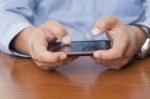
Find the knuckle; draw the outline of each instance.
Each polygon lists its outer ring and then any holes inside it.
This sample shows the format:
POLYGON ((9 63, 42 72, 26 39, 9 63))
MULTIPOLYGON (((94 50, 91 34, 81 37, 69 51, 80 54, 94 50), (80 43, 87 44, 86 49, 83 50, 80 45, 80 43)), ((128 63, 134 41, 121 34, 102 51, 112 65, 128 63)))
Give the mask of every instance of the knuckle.
POLYGON ((57 21, 53 20, 49 20, 45 23, 49 25, 52 24, 57 24, 57 21))
POLYGON ((109 16, 105 16, 104 18, 105 20, 118 21, 119 20, 118 17, 111 15, 109 16))
POLYGON ((133 52, 128 52, 126 55, 127 58, 130 58, 135 55, 134 54, 133 52))
POLYGON ((54 57, 50 59, 49 62, 52 63, 57 63, 59 58, 58 57, 54 57))
POLYGON ((46 66, 40 66, 40 69, 45 70, 43 71, 47 71, 51 69, 50 68, 46 66))
POLYGON ((36 63, 40 69, 46 70, 47 69, 45 65, 44 64, 40 62, 36 62, 36 63))
POLYGON ((51 55, 50 53, 50 59, 48 61, 47 58, 43 53, 39 53, 36 59, 40 62, 45 62, 54 63, 58 62, 59 57, 58 57, 54 55, 51 55))
POLYGON ((103 29, 106 25, 105 21, 101 20, 98 20, 97 24, 96 22, 96 27, 97 27, 101 29, 103 29))
POLYGON ((37 57, 37 58, 39 61, 43 59, 44 57, 41 52, 37 57))
POLYGON ((99 60, 98 59, 94 57, 93 60, 97 63, 99 64, 99 60))
POLYGON ((39 60, 36 58, 38 57, 33 56, 32 55, 32 59, 35 61, 39 60))
POLYGON ((66 35, 66 32, 64 28, 62 27, 58 28, 57 27, 57 32, 63 34, 61 35, 66 35))
POLYGON ((51 27, 56 27, 58 24, 58 22, 54 20, 48 20, 44 25, 44 27, 48 28, 46 29, 51 29, 51 27))
POLYGON ((99 59, 95 59, 96 63, 99 64, 103 64, 104 66, 104 61, 103 61, 99 59))
POLYGON ((58 22, 54 20, 50 20, 46 22, 45 27, 50 30, 56 35, 59 35, 61 37, 67 35, 67 32, 63 26, 58 22))
POLYGON ((116 20, 120 20, 115 16, 109 16, 110 19, 118 21, 116 20))
POLYGON ((33 53, 29 52, 29 54, 33 60, 36 60, 36 57, 33 53))
POLYGON ((97 60, 96 61, 97 64, 101 64, 101 62, 97 60))
POLYGON ((100 63, 104 65, 106 64, 106 61, 102 60, 100 60, 100 63))
POLYGON ((44 58, 44 57, 43 53, 39 53, 36 57, 36 59, 40 62, 42 62, 44 58))
POLYGON ((57 63, 58 61, 58 59, 57 58, 53 58, 52 60, 51 58, 49 62, 52 63, 57 63))
POLYGON ((105 27, 106 26, 106 22, 104 21, 99 21, 99 25, 100 23, 101 27, 105 27))
POLYGON ((43 63, 39 62, 37 62, 35 63, 39 66, 37 67, 43 68, 44 67, 43 63))
POLYGON ((37 59, 36 55, 32 55, 31 53, 31 56, 32 60, 36 62, 37 60, 38 62, 38 57, 37 59))
POLYGON ((124 60, 122 63, 123 66, 128 64, 129 60, 124 60))
POLYGON ((37 62, 38 67, 43 70, 46 71, 50 70, 51 68, 43 63, 39 62, 37 62))
POLYGON ((58 66, 57 66, 53 64, 47 64, 40 62, 36 62, 37 66, 41 69, 45 71, 56 69, 58 66))

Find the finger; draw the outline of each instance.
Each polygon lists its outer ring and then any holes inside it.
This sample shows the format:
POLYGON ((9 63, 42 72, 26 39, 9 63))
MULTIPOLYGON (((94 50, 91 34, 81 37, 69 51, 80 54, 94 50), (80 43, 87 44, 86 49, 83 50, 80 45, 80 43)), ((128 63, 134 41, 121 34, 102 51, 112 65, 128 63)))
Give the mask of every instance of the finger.
POLYGON ((109 65, 104 65, 107 67, 111 69, 115 69, 118 70, 125 66, 124 64, 107 64, 109 65))
POLYGON ((73 61, 79 57, 69 57, 71 58, 67 58, 65 61, 61 61, 52 63, 46 62, 42 62, 36 61, 36 63, 38 66, 39 67, 44 70, 50 70, 55 69, 59 67, 63 66, 73 61))
POLYGON ((128 64, 129 60, 128 58, 124 58, 124 59, 115 60, 111 62, 106 63, 105 66, 106 66, 113 69, 113 68, 116 69, 114 68, 118 69, 117 68, 119 69, 128 64))
POLYGON ((33 50, 35 55, 34 59, 35 59, 42 62, 56 62, 64 60, 68 57, 67 56, 65 53, 61 52, 57 52, 53 53, 49 51, 47 51, 47 48, 48 44, 46 40, 41 38, 41 40, 38 40, 41 42, 36 41, 38 42, 34 42, 33 46, 33 50))
POLYGON ((109 61, 119 59, 123 57, 124 57, 124 52, 125 54, 126 50, 115 49, 111 49, 109 50, 103 50, 94 52, 94 56, 93 54, 94 58, 96 58, 101 60, 105 60, 109 61))
POLYGON ((118 63, 116 64, 112 61, 105 61, 99 60, 94 58, 94 60, 95 60, 97 64, 101 64, 111 69, 119 69, 124 65, 122 65, 118 63), (112 62, 112 63, 111 64, 111 62, 112 62), (118 64, 119 64, 119 65, 118 66, 118 64))
POLYGON ((112 16, 107 16, 105 17, 104 17, 100 20, 97 22, 95 26, 92 30, 93 35, 99 35, 103 33, 104 32, 111 30, 115 27, 116 27, 116 25, 120 22, 116 17, 112 16))
POLYGON ((115 65, 107 66, 107 67, 111 69, 117 70, 121 69, 124 65, 120 64, 115 65))
POLYGON ((127 32, 125 36, 124 34, 125 33, 120 30, 118 31, 116 31, 116 37, 115 39, 114 37, 113 45, 111 49, 107 50, 101 50, 94 52, 94 57, 97 58, 101 58, 103 60, 108 60, 119 59, 125 56, 128 48, 129 46, 130 41, 128 37, 128 36, 127 32), (123 33, 117 33, 118 32, 122 32, 123 33))
POLYGON ((98 64, 102 64, 109 68, 114 69, 119 69, 126 65, 129 61, 130 59, 129 58, 125 58, 121 59, 108 61, 104 60, 103 61, 101 60, 95 59, 94 57, 94 59, 98 64))
POLYGON ((64 61, 62 61, 63 65, 69 64, 70 63, 78 58, 79 57, 70 57, 68 58, 64 61))
POLYGON ((53 20, 48 21, 46 24, 44 24, 43 28, 47 30, 46 31, 51 33, 56 36, 56 38, 60 40, 61 41, 66 44, 70 44, 71 42, 71 38, 68 34, 67 32, 62 25, 57 22, 53 20))
POLYGON ((51 66, 64 65, 69 63, 77 59, 79 57, 69 57, 65 60, 56 62, 45 62, 35 61, 45 65, 46 66, 51 66))

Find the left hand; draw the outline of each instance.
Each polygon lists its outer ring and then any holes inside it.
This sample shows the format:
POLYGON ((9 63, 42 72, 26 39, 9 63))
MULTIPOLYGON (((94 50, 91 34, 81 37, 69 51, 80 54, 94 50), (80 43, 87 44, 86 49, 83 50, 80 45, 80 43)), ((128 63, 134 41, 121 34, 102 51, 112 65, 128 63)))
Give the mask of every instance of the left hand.
POLYGON ((145 39, 144 33, 138 28, 134 26, 128 26, 126 25, 117 18, 113 16, 107 16, 98 21, 92 31, 93 34, 95 35, 99 35, 105 32, 109 39, 110 40, 112 41, 112 48, 108 50, 101 50, 94 52, 94 53, 93 57, 96 62, 103 65, 107 66, 112 69, 119 69, 128 63, 132 58, 135 54, 139 52, 139 50, 143 44, 143 43, 145 39))

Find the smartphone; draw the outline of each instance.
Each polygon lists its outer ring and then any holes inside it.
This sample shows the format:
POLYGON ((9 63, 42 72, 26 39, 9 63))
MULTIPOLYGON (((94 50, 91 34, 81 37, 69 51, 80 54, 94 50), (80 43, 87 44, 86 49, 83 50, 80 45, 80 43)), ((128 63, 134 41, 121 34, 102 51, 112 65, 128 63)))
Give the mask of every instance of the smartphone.
POLYGON ((49 43, 48 50, 52 52, 64 52, 69 56, 92 56, 93 54, 93 52, 100 50, 106 50, 111 48, 111 42, 107 40, 97 40, 95 41, 72 41, 71 45, 66 45, 60 42, 53 42, 49 43))

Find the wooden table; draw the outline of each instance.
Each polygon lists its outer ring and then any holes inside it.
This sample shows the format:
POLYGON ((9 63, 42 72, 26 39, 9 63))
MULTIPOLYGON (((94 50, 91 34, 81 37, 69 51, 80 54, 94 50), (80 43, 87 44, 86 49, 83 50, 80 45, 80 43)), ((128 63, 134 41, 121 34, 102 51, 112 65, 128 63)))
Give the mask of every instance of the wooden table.
POLYGON ((146 60, 135 61, 130 64, 124 68, 120 70, 110 70, 103 66, 96 64, 94 61, 87 57, 82 57, 70 64, 63 67, 59 68, 55 71, 50 71, 48 72, 38 69, 32 60, 15 57, 10 56, 2 53, 0 53, 0 99, 150 99, 150 58, 144 59, 146 60))

